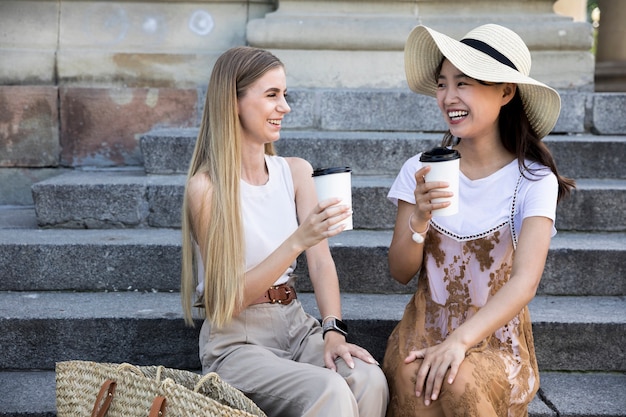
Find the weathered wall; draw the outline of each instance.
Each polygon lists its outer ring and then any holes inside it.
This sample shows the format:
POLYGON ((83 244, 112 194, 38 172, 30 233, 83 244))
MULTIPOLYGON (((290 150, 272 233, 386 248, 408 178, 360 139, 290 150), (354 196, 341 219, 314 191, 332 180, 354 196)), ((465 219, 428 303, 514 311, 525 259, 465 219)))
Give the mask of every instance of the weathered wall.
POLYGON ((406 91, 402 52, 407 34, 417 23, 425 23, 458 38, 476 25, 492 21, 510 26, 526 40, 533 55, 532 75, 564 91, 593 91, 594 60, 590 52, 592 36, 591 26, 552 12, 554 0, 246 0, 154 0, 150 1, 34 0, 4 0, 0 2, 0 204, 31 204, 29 185, 65 169, 140 166, 142 162, 138 136, 156 127, 190 127, 198 124, 210 71, 217 56, 231 46, 249 44, 273 50, 287 65, 289 87, 293 90, 364 90, 406 91))
POLYGON ((3 0, 0 4, 0 184, 0 204, 31 204, 28 188, 31 183, 60 172, 56 168, 65 167, 142 165, 142 157, 137 143, 140 134, 159 126, 187 127, 197 125, 204 88, 216 57, 228 47, 246 44, 246 25, 249 20, 263 16, 275 7, 272 0, 223 1, 107 1, 3 0))

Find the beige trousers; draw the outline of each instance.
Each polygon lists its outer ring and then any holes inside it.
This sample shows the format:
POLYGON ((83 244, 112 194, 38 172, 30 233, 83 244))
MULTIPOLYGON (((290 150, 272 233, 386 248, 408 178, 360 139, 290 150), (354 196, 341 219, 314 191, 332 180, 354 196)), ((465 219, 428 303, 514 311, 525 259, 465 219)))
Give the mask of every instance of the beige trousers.
POLYGON ((226 381, 246 394, 270 417, 384 417, 388 400, 388 390, 385 377, 379 366, 368 364, 355 357, 355 368, 350 370, 342 359, 337 359, 337 373, 324 367, 322 330, 318 321, 304 312, 297 298, 288 306, 276 304, 261 304, 250 306, 223 329, 212 328, 206 320, 202 327, 199 344, 203 372, 216 372, 226 381))

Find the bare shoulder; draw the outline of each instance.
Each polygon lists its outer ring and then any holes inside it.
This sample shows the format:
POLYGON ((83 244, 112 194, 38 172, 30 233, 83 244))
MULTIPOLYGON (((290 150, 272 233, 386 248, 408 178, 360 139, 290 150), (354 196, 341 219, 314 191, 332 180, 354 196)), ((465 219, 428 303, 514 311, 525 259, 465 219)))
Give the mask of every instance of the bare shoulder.
POLYGON ((198 172, 188 179, 187 186, 190 191, 200 191, 205 190, 211 187, 211 182, 208 175, 203 172, 198 172))
POLYGON ((311 175, 313 171, 312 165, 306 160, 302 158, 298 157, 284 157, 290 167, 292 173, 296 174, 311 175))
POLYGON ((210 197, 212 189, 212 183, 208 175, 203 172, 199 172, 194 175, 188 179, 187 184, 187 196, 190 202, 205 200, 208 197, 210 197))
POLYGON ((312 181, 312 177, 313 169, 311 164, 306 160, 302 158, 296 157, 286 157, 285 159, 289 165, 296 193, 298 195, 300 190, 308 190, 312 181))

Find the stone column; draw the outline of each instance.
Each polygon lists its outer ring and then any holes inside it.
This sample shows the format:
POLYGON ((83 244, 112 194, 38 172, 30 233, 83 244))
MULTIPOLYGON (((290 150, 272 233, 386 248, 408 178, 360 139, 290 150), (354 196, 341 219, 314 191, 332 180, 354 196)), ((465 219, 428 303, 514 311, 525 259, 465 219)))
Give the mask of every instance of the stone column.
POLYGON ((592 91, 594 64, 591 48, 593 41, 591 25, 585 22, 575 22, 569 17, 558 15, 553 11, 554 0, 488 0, 478 1, 456 0, 388 0, 374 1, 352 0, 279 0, 277 10, 260 19, 250 20, 247 29, 247 40, 252 45, 272 50, 286 63, 291 86, 329 88, 394 88, 405 87, 403 56, 404 43, 411 29, 416 25, 422 23, 457 38, 461 37, 475 26, 490 22, 502 24, 516 31, 527 43, 533 56, 531 75, 559 89, 592 91))
POLYGON ((598 0, 598 4, 600 9, 600 22, 598 32, 596 59, 596 91, 609 92, 622 92, 626 91, 626 3, 622 0, 598 0))

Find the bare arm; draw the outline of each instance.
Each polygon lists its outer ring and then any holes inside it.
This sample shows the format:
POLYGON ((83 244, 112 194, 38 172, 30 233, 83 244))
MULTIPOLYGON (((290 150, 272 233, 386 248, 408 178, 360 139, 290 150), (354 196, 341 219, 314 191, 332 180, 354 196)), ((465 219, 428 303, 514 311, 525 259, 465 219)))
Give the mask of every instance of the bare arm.
POLYGON ((448 197, 453 193, 441 190, 448 185, 442 182, 431 182, 425 183, 424 176, 431 168, 423 167, 415 173, 416 185, 414 192, 416 204, 412 204, 405 201, 399 200, 395 226, 391 244, 389 250, 388 257, 390 272, 393 278, 403 284, 407 284, 415 275, 421 267, 423 259, 423 243, 415 243, 412 238, 413 233, 409 227, 409 220, 414 231, 419 232, 425 231, 432 216, 432 210, 446 207, 451 203, 447 202, 432 204, 431 200, 435 198, 448 197))
MULTIPOLYGON (((318 307, 323 318, 331 316, 341 319, 342 315, 339 283, 335 264, 331 255, 327 238, 323 239, 316 244, 309 247, 306 252, 309 275, 313 286, 318 307)), ((292 170, 296 192, 296 205, 299 218, 311 211, 318 204, 314 182, 312 178, 312 168, 309 163, 298 158, 287 158, 292 170)), ((336 370, 335 359, 341 357, 350 368, 354 367, 353 355, 369 363, 376 363, 375 359, 364 349, 356 345, 347 343, 344 336, 336 332, 331 332, 326 333, 325 342, 324 362, 327 368, 336 370)), ((348 206, 342 206, 341 211, 342 215, 337 217, 338 222, 345 219, 351 214, 348 206)), ((301 222, 301 227, 312 221, 310 216, 301 222)), ((328 205, 327 201, 319 203, 323 205, 328 205)), ((330 204, 337 204, 336 199, 330 204)), ((343 231, 343 225, 339 229, 343 231)))
MULTIPOLYGON (((262 262, 245 274, 245 282, 243 310, 255 300, 275 282, 302 252, 329 237, 339 234, 343 230, 342 226, 329 232, 328 228, 349 216, 345 207, 330 207, 340 200, 329 200, 318 206, 316 199, 308 201, 299 208, 309 215, 295 232, 291 235, 273 252, 262 262)), ((204 255, 207 243, 205 239, 206 233, 211 220, 210 206, 212 195, 212 184, 205 174, 196 174, 189 182, 189 204, 192 215, 193 234, 204 255)), ((311 166, 305 161, 301 160, 305 163, 304 168, 311 166)), ((298 169, 302 169, 302 165, 298 169)))

